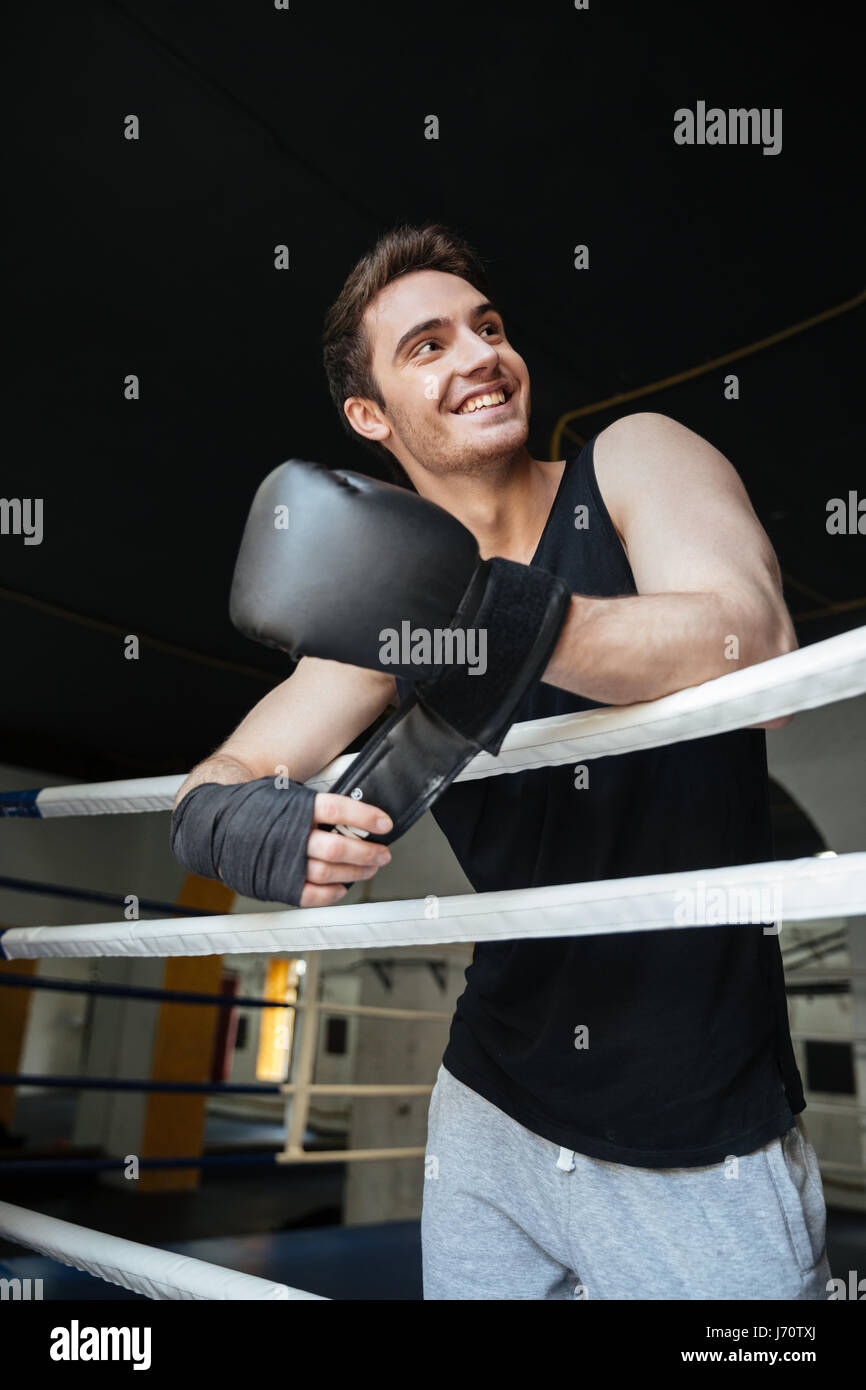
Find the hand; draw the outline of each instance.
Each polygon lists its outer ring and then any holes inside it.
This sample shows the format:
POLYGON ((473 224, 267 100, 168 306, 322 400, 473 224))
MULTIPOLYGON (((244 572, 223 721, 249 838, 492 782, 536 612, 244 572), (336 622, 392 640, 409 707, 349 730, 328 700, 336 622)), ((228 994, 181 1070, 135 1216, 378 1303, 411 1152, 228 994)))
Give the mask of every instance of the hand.
POLYGON ((193 873, 220 879, 237 892, 267 902, 281 902, 296 906, 326 906, 338 901, 346 892, 346 882, 371 877, 391 856, 384 846, 365 837, 390 830, 391 822, 376 805, 329 793, 319 794, 295 780, 266 777, 235 783, 198 783, 177 801, 171 820, 170 843, 177 860, 193 873), (354 829, 347 838, 318 828, 318 823, 341 822, 354 829))
POLYGON ((372 878, 379 869, 390 862, 391 854, 385 845, 352 836, 337 834, 319 827, 323 825, 347 825, 369 833, 383 833, 391 829, 391 821, 380 808, 345 796, 328 793, 317 793, 314 804, 314 825, 307 842, 307 860, 304 885, 299 904, 301 908, 333 905, 345 896, 351 883, 372 878))

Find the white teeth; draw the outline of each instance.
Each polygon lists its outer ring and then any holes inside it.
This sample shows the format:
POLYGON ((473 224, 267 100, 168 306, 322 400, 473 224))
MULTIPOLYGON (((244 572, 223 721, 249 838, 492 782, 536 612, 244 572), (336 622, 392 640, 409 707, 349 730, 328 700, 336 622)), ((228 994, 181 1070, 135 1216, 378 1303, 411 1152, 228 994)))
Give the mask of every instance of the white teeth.
POLYGON ((506 398, 504 390, 500 389, 495 392, 472 398, 463 405, 458 412, 458 414, 474 413, 476 411, 494 405, 505 404, 506 398))

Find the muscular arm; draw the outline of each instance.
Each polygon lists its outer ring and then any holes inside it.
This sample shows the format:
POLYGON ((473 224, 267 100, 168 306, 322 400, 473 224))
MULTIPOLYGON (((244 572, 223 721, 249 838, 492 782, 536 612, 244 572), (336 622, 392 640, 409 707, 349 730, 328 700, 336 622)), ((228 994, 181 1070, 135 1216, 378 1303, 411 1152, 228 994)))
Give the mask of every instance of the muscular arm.
POLYGON ((797 640, 782 596, 780 572, 773 549, 732 466, 712 445, 666 416, 639 413, 616 422, 597 437, 594 454, 597 480, 606 505, 625 548, 638 590, 637 595, 610 599, 573 596, 569 616, 543 680, 604 704, 627 704, 651 700, 795 649, 797 640))

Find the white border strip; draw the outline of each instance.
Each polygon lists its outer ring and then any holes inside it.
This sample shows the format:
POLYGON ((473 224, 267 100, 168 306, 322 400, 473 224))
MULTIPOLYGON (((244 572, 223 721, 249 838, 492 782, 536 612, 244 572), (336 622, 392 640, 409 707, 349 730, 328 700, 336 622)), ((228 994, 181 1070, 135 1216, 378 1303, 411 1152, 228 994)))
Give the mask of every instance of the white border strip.
MULTIPOLYGON (((507 733, 500 755, 478 754, 456 780, 468 780, 636 751, 719 734, 866 693, 866 627, 862 627, 653 701, 633 705, 608 707, 517 724, 507 733)), ((55 787, 40 790, 35 807, 42 817, 169 810, 185 774, 162 777, 55 787)), ((353 754, 340 756, 307 782, 316 790, 326 790, 355 759, 353 754)))
POLYGON ((807 921, 866 914, 866 852, 827 858, 814 857, 705 870, 447 897, 205 917, 65 926, 9 928, 0 938, 0 951, 10 958, 187 956, 249 952, 288 952, 501 940, 535 937, 573 937, 620 932, 720 925, 724 922, 807 921), (743 917, 742 905, 759 904, 762 912, 743 917))
POLYGON ((187 774, 172 774, 167 776, 49 787, 41 790, 36 799, 36 808, 41 818, 161 811, 171 809, 176 794, 187 774))
POLYGON ((0 1202, 0 1235, 64 1264, 155 1300, 304 1300, 327 1301, 314 1294, 203 1261, 116 1237, 43 1214, 0 1202))

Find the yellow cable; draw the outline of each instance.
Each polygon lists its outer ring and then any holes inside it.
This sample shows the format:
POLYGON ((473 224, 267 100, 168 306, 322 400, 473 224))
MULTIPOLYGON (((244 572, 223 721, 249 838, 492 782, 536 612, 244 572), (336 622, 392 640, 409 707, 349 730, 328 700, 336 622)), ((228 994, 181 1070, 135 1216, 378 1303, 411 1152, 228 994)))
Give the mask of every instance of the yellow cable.
POLYGON ((580 442, 568 426, 569 421, 667 388, 706 373, 728 363, 761 350, 856 307, 866 300, 866 291, 862 291, 853 298, 751 344, 722 355, 708 362, 641 387, 614 395, 604 400, 569 411, 561 415, 554 428, 551 440, 551 459, 558 459, 561 455, 561 440, 564 432, 575 442, 580 442))

